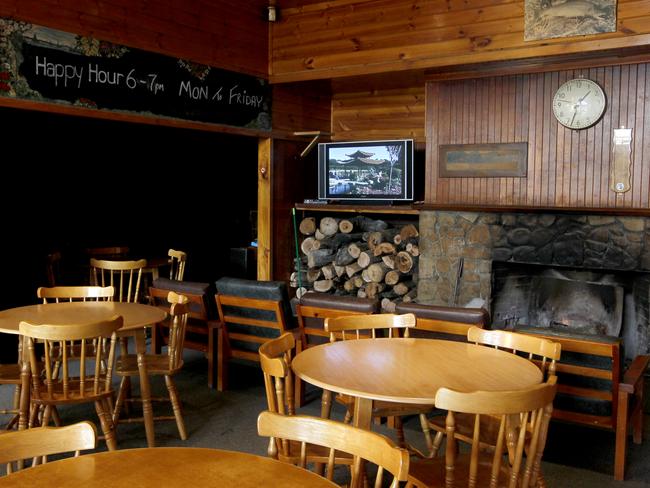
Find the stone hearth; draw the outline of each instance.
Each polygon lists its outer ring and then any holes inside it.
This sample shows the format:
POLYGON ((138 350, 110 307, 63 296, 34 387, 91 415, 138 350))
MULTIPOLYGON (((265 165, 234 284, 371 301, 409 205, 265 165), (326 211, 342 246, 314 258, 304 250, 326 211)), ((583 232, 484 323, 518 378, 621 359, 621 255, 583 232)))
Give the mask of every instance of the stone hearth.
POLYGON ((650 218, 594 215, 512 213, 485 213, 434 211, 422 211, 420 215, 420 249, 418 302, 428 304, 466 306, 472 299, 479 298, 485 301, 486 308, 491 309, 493 294, 493 263, 516 263, 580 270, 600 270, 608 272, 625 272, 632 276, 629 287, 634 309, 632 322, 637 331, 624 331, 638 347, 638 354, 650 350, 649 344, 650 272, 650 245, 650 218), (462 268, 461 279, 456 281, 458 270, 462 268))

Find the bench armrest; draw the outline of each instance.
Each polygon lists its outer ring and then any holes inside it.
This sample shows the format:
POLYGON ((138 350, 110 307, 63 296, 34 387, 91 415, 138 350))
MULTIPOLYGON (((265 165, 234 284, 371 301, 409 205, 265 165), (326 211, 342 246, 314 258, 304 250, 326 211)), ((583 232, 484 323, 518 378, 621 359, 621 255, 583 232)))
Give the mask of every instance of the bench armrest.
POLYGON ((619 391, 625 392, 631 394, 633 394, 637 388, 637 386, 642 379, 650 361, 650 355, 639 355, 634 360, 625 373, 623 380, 619 385, 619 391))

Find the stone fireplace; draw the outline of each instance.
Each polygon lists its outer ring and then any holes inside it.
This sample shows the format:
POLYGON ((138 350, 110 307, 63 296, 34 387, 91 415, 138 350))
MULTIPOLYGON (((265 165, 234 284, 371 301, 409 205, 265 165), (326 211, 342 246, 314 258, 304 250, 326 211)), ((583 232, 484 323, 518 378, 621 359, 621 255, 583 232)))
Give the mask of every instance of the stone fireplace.
POLYGON ((453 212, 449 211, 422 211, 420 215, 420 248, 418 302, 431 304, 465 306, 482 302, 491 313, 494 327, 512 328, 518 325, 530 325, 583 333, 622 336, 627 357, 649 352, 650 346, 650 218, 641 217, 561 214, 453 212))

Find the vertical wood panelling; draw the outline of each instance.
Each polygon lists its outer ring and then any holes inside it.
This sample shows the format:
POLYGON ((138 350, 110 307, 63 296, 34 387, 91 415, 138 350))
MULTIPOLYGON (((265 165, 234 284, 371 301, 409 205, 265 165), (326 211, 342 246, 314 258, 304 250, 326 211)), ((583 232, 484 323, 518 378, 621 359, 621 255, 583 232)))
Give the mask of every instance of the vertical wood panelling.
POLYGON ((257 206, 258 210, 257 231, 257 280, 272 280, 272 256, 273 244, 272 240, 273 236, 272 217, 272 189, 274 174, 273 168, 272 153, 273 140, 269 138, 258 139, 258 179, 257 183, 258 193, 258 199, 257 206))
POLYGON ((81 35, 90 36, 124 45, 178 57, 221 68, 266 77, 268 73, 268 22, 264 21, 262 14, 268 2, 262 0, 238 2, 228 0, 178 0, 98 0, 88 1, 66 0, 0 0, 0 17, 8 17, 81 35))
POLYGON ((650 116, 647 112, 650 82, 648 78, 649 64, 629 65, 477 79, 427 83, 427 134, 431 143, 427 153, 428 189, 425 197, 428 204, 495 205, 595 208, 650 208, 650 116), (526 177, 474 178, 443 178, 438 176, 438 146, 442 144, 472 144, 481 142, 497 143, 528 142, 528 167, 526 177), (605 114, 595 126, 581 131, 570 130, 557 123, 551 111, 552 97, 559 86, 567 80, 581 76, 596 80, 603 88, 609 100, 605 114), (613 130, 621 126, 631 127, 633 131, 632 156, 632 189, 624 194, 617 194, 610 189, 609 180, 613 130))

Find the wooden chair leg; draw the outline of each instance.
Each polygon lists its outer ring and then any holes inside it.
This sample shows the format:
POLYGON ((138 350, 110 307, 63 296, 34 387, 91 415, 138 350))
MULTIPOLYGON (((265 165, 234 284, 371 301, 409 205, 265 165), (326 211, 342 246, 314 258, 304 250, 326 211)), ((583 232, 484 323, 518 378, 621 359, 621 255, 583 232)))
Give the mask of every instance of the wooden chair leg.
POLYGON ((633 443, 637 444, 641 444, 643 439, 643 414, 644 400, 643 395, 644 383, 642 379, 638 384, 636 390, 634 397, 635 399, 635 409, 632 414, 633 443))
POLYGON ((115 429, 109 412, 107 412, 102 401, 98 400, 94 402, 96 410, 108 449, 112 451, 117 449, 117 444, 115 434, 115 429))
MULTIPOLYGON (((294 401, 296 408, 304 407, 305 401, 305 389, 304 382, 295 374, 294 381, 294 394, 295 396, 294 401)), ((295 353, 294 357, 304 349, 304 344, 300 336, 296 342, 295 349, 295 353)))
POLYGON ((332 402, 332 392, 328 390, 323 390, 321 408, 321 417, 329 419, 331 414, 332 402))
POLYGON ((125 400, 125 387, 126 377, 122 377, 116 401, 114 407, 112 411, 112 419, 113 423, 117 425, 121 411, 123 405, 125 400))
POLYGON ((59 427, 62 426, 62 423, 59 415, 56 406, 52 406, 51 409, 51 417, 54 422, 55 426, 59 427))
POLYGON ((180 437, 183 441, 187 439, 187 435, 185 426, 182 414, 182 410, 176 387, 172 377, 168 375, 165 375, 165 381, 169 394, 176 422, 180 437))
POLYGON ((216 356, 218 348, 218 335, 219 325, 212 323, 208 323, 208 349, 207 353, 208 365, 208 386, 211 388, 217 388, 218 367, 217 358, 216 356))
POLYGON ((151 346, 153 354, 160 354, 162 349, 163 340, 162 339, 162 326, 159 324, 155 324, 152 328, 151 339, 151 346))
POLYGON ((217 373, 218 377, 217 386, 218 391, 225 391, 227 388, 228 375, 227 366, 227 359, 228 349, 226 343, 227 339, 226 334, 222 326, 218 330, 218 351, 217 360, 218 364, 217 373))
POLYGON ((426 458, 431 458, 434 456, 433 449, 433 440, 431 434, 431 430, 429 422, 426 414, 420 414, 419 417, 422 431, 425 438, 425 441, 427 448, 426 458))
POLYGON ((628 426, 628 409, 629 397, 628 393, 620 389, 619 388, 618 397, 617 424, 616 427, 615 458, 614 475, 615 480, 622 481, 624 480, 624 476, 626 456, 626 450, 628 426))
POLYGON ((45 427, 49 426, 49 422, 51 417, 52 408, 50 405, 46 405, 44 409, 41 424, 41 426, 45 427))
POLYGON ((138 354, 138 366, 140 382, 140 390, 141 394, 142 408, 148 447, 155 447, 155 438, 153 412, 152 406, 150 384, 146 366, 143 354, 138 354))

